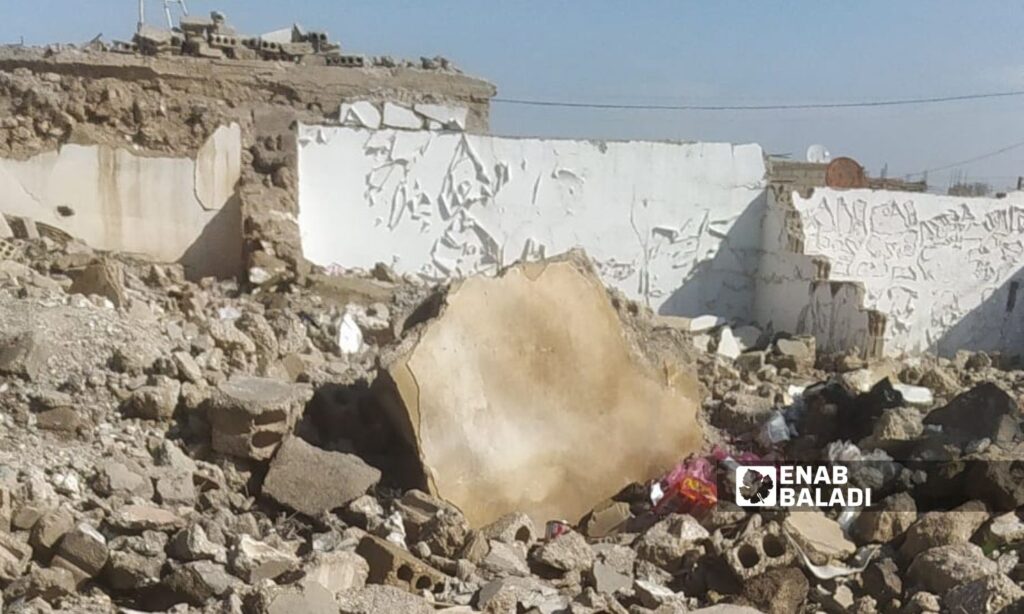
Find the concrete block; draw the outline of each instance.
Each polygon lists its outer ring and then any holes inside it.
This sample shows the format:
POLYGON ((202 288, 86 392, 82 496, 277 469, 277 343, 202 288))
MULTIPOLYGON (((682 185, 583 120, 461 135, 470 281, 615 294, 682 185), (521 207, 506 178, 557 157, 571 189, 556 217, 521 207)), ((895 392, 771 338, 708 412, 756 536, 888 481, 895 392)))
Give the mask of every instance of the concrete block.
POLYGON ((769 569, 786 566, 792 563, 795 558, 795 551, 777 523, 771 522, 759 530, 752 530, 737 540, 725 554, 726 561, 735 574, 742 580, 748 580, 757 577, 769 569))
POLYGON ((419 116, 411 110, 403 106, 390 102, 385 102, 383 109, 383 118, 382 122, 385 127, 413 130, 420 130, 423 126, 423 122, 419 116))
POLYGON ((425 564, 408 552, 389 542, 368 534, 358 544, 356 551, 369 565, 368 581, 372 584, 384 584, 404 589, 417 594, 420 590, 437 591, 444 589, 447 576, 425 564))
POLYGON ((311 517, 317 517, 324 513, 342 507, 364 494, 379 482, 382 473, 355 455, 322 450, 311 445, 298 437, 291 436, 281 445, 271 463, 269 471, 263 485, 263 493, 285 506, 311 517))
POLYGON ((237 457, 265 460, 271 457, 287 434, 291 432, 306 403, 312 398, 312 388, 303 384, 290 384, 271 379, 245 376, 237 376, 218 385, 217 389, 205 405, 209 422, 212 428, 211 443, 214 450, 237 457))
POLYGON ((666 467, 701 445, 701 431, 695 419, 699 386, 693 374, 674 364, 656 372, 627 345, 619 318, 591 264, 578 253, 554 259, 511 266, 495 278, 478 276, 453 285, 439 300, 445 304, 440 314, 416 333, 419 337, 387 365, 389 380, 381 398, 395 426, 417 450, 433 494, 454 503, 474 526, 482 526, 512 511, 523 511, 537 520, 581 518, 597 500, 613 496, 620 484, 649 479, 653 467, 666 467), (508 326, 510 317, 523 325, 508 326))

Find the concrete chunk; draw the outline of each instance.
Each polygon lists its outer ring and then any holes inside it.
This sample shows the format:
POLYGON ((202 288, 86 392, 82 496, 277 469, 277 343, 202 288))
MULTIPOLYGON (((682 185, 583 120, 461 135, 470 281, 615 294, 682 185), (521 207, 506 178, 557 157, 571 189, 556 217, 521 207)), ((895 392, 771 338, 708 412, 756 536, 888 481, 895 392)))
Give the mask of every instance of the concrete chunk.
POLYGON ((497 277, 474 277, 458 283, 446 292, 440 314, 424 326, 387 364, 390 383, 385 403, 397 428, 418 452, 430 491, 460 508, 474 527, 484 525, 511 511, 524 511, 539 522, 554 518, 580 519, 596 501, 613 496, 620 484, 646 480, 700 446, 701 432, 695 418, 699 385, 693 375, 670 363, 656 370, 631 350, 606 290, 585 257, 571 256, 512 266, 497 277))
POLYGON ((105 565, 109 555, 106 539, 92 527, 84 523, 79 525, 72 531, 66 534, 61 541, 51 565, 65 569, 72 573, 79 584, 98 575, 105 565))
POLYGON ((290 384, 266 378, 243 376, 236 376, 217 387, 216 391, 206 404, 208 417, 212 428, 211 445, 216 451, 238 457, 265 460, 271 458, 286 434, 290 433, 306 404, 312 396, 311 387, 301 384, 290 384))
POLYGON ((262 491, 281 504, 308 516, 315 517, 345 505, 362 495, 379 482, 381 475, 380 471, 368 465, 355 455, 321 450, 296 437, 290 437, 281 446, 273 460, 262 491))

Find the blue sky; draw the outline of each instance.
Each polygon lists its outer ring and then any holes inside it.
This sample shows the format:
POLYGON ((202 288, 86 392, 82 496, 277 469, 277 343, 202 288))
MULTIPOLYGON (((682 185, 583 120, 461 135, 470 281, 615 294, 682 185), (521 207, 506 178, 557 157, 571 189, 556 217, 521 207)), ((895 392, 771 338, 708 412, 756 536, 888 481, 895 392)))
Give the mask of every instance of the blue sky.
MULTIPOLYGON (((219 9, 242 31, 257 33, 297 22, 329 31, 348 51, 409 57, 446 55, 467 72, 495 82, 500 96, 639 104, 741 104, 819 102, 950 95, 1024 88, 1024 1, 917 0, 837 2, 801 1, 786 2, 647 0, 490 0, 307 0, 295 2, 260 0, 188 0, 193 14, 219 9)), ((917 107, 727 113, 526 108, 494 104, 491 131, 500 134, 635 139, 709 140, 760 143, 769 151, 802 157, 808 145, 821 142, 834 154, 855 156, 874 174, 887 162, 890 177, 937 167, 1024 140, 1024 97, 917 107)), ((136 19, 136 0, 0 0, 0 42, 82 42, 101 32, 108 38, 129 38, 136 19)), ((1024 172, 1023 147, 960 169, 970 178, 1006 187, 1024 172)), ((945 188, 950 171, 930 175, 932 183, 945 188)), ((151 18, 159 15, 160 0, 146 0, 151 18)))

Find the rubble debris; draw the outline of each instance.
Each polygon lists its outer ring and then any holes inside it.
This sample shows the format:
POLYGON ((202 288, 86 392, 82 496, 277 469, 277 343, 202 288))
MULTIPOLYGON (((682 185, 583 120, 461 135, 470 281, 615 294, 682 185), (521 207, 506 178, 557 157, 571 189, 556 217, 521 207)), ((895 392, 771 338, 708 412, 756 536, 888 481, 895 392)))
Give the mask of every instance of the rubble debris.
POLYGON ((32 340, 42 352, 16 341, 0 378, 0 575, 4 611, 36 611, 315 612, 444 611, 701 612, 929 612, 1010 608, 1021 601, 1019 553, 1024 540, 1017 427, 1024 377, 996 368, 998 357, 964 355, 959 362, 924 356, 883 363, 846 356, 817 358, 811 340, 730 327, 744 351, 733 361, 715 354, 727 321, 711 321, 703 353, 693 350, 691 321, 656 316, 606 290, 572 259, 515 267, 496 280, 473 279, 441 292, 387 272, 337 275, 336 295, 321 295, 307 285, 242 287, 232 281, 188 281, 178 266, 142 264, 117 253, 103 254, 119 268, 124 301, 118 309, 104 289, 72 291, 72 273, 101 261, 89 248, 21 238, 14 260, 0 261, 0 340, 32 340), (872 510, 753 512, 729 504, 715 473, 733 461, 867 462, 880 496, 872 510), (385 417, 409 419, 410 390, 418 390, 417 436, 402 440, 385 417), (359 351, 346 355, 337 340, 346 313, 364 336, 359 351), (493 470, 494 481, 471 485, 457 501, 448 482, 484 469, 493 470), (620 408, 624 421, 601 425, 613 439, 592 427, 594 406, 620 408), (567 363, 529 371, 522 362, 538 348, 567 363), (542 496, 566 497, 550 510, 522 498, 526 482, 542 496), (523 386, 541 410, 521 427, 523 386), (498 461, 522 452, 527 458, 554 449, 525 469, 498 461), (396 462, 415 443, 413 478, 396 462), (381 407, 404 384, 403 406, 381 407), (619 465, 637 448, 645 452, 626 472, 619 465), (951 461, 948 475, 930 469, 935 458, 951 461), (477 429, 493 418, 513 431, 477 429), (476 409, 473 415, 446 410, 461 403, 476 409), (519 445, 539 439, 542 450, 519 445), (448 399, 448 390, 474 393, 448 399))
POLYGON ((969 543, 939 546, 922 552, 914 558, 907 571, 908 578, 928 591, 941 595, 953 588, 996 573, 998 568, 996 563, 987 558, 977 545, 969 543))

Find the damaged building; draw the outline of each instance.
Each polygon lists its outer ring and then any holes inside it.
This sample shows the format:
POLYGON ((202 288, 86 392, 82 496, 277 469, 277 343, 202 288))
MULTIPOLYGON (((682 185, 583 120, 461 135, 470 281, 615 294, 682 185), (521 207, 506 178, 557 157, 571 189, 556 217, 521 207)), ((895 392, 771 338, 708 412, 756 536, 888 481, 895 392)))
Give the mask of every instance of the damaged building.
POLYGON ((0 48, 0 607, 5 612, 419 612, 558 613, 1011 612, 1024 606, 1022 458, 1019 277, 1024 196, 971 198, 929 195, 917 184, 869 178, 852 159, 804 165, 771 158, 756 144, 509 138, 488 131, 493 85, 436 59, 407 62, 350 55, 324 34, 297 26, 254 37, 239 34, 218 12, 165 30, 143 25, 131 43, 69 48, 0 48), (771 493, 764 476, 783 463, 848 468, 851 487, 872 492, 866 509, 780 509, 748 506, 771 493), (741 480, 740 466, 762 472, 741 480))

